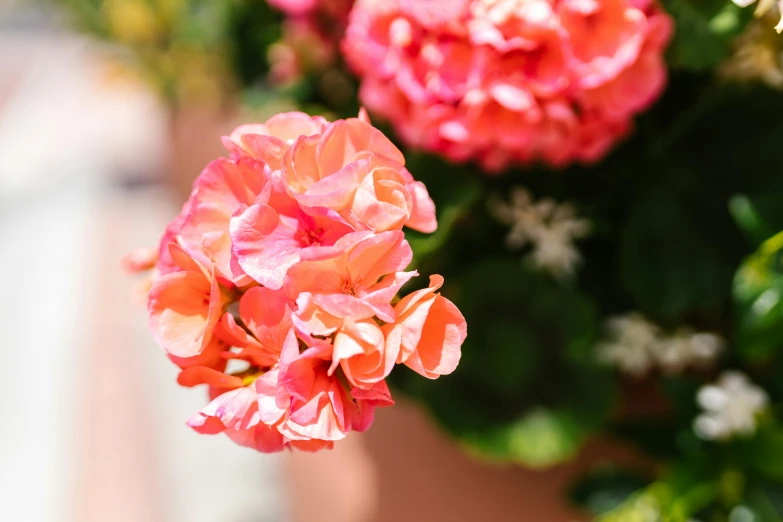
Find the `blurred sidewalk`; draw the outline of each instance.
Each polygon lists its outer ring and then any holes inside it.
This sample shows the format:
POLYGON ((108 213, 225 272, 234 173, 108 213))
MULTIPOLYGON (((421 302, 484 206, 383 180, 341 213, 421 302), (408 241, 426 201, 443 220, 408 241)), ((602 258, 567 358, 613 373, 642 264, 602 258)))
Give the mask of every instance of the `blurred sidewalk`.
POLYGON ((134 302, 134 280, 119 269, 120 257, 137 246, 153 245, 178 207, 159 186, 149 183, 163 166, 167 134, 164 113, 151 96, 134 85, 113 81, 84 40, 40 30, 14 31, 8 20, 0 20, 0 246, 0 270, 6 275, 0 312, 0 331, 4 333, 3 363, 0 367, 0 463, 0 520, 34 522, 160 521, 165 522, 281 522, 282 493, 278 478, 278 459, 237 447, 224 437, 199 436, 184 425, 187 418, 206 404, 205 390, 179 388, 175 383, 176 369, 152 341, 147 329, 143 303, 134 302))

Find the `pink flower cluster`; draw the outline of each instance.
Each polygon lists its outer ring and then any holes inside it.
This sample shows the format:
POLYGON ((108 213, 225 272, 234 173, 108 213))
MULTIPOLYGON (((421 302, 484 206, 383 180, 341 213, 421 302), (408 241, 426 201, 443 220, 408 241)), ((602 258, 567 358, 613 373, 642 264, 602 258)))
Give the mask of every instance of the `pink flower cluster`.
POLYGON ((307 73, 322 72, 333 66, 339 54, 338 50, 339 42, 343 35, 353 0, 268 0, 269 4, 282 11, 286 16, 282 26, 281 39, 268 48, 267 57, 270 63, 270 80, 277 85, 286 85, 301 81, 307 73))
POLYGON ((408 144, 443 154, 454 161, 478 160, 487 170, 499 170, 511 163, 541 161, 554 166, 598 160, 631 129, 633 116, 653 103, 665 86, 666 74, 663 52, 672 31, 671 19, 653 4, 653 0, 356 0, 342 48, 346 58, 361 80, 360 100, 372 111, 390 121, 408 144))
POLYGON ((395 301, 399 289, 418 273, 406 270, 413 256, 402 230, 403 226, 430 233, 436 229, 435 208, 423 184, 412 179, 399 150, 363 117, 332 122, 300 113, 284 113, 261 124, 241 126, 223 140, 231 155, 211 162, 196 180, 191 196, 163 235, 156 258, 134 255, 127 261, 133 269, 155 268, 157 274, 148 294, 149 321, 154 337, 181 370, 177 381, 183 386, 208 385, 211 402, 187 422, 196 431, 207 434, 224 432, 239 444, 269 453, 289 447, 312 451, 329 448, 352 430, 363 431, 372 423, 374 408, 393 404, 385 379, 397 364, 404 364, 429 379, 450 373, 457 367, 467 324, 457 308, 437 292, 444 279, 434 274, 428 287, 395 301), (245 367, 229 371, 228 363, 245 367))
POLYGON ((338 55, 337 42, 322 30, 314 17, 305 16, 287 18, 282 25, 282 34, 280 40, 271 45, 267 51, 267 56, 270 66, 269 79, 273 85, 284 86, 293 84, 304 79, 309 72, 321 72, 333 65, 338 55))
POLYGON ((290 16, 311 15, 317 13, 321 13, 334 18, 345 18, 350 10, 354 0, 267 0, 269 4, 279 9, 290 16))

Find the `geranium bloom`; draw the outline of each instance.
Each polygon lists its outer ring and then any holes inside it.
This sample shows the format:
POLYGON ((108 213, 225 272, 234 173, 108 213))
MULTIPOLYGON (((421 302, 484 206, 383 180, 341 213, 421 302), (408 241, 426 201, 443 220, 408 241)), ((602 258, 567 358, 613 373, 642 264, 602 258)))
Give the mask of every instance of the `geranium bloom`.
POLYGON ((224 277, 242 282, 242 274, 231 270, 231 244, 228 234, 228 225, 233 214, 243 207, 251 204, 258 199, 267 200, 271 193, 268 169, 264 164, 246 157, 242 157, 234 161, 224 158, 213 161, 196 180, 189 203, 186 215, 178 234, 182 245, 186 247, 193 257, 205 265, 214 264, 218 273, 224 277))
POLYGON ((443 277, 433 274, 428 288, 417 291, 405 297, 395 306, 396 320, 384 327, 387 334, 387 348, 399 353, 398 362, 403 363, 421 375, 431 379, 451 373, 457 368, 461 354, 460 348, 467 335, 467 326, 464 317, 453 303, 436 292, 443 284, 443 277))
MULTIPOLYGON (((292 84, 305 78, 306 73, 322 72, 330 67, 334 62, 338 54, 337 43, 321 29, 318 16, 296 16, 288 19, 283 22, 281 39, 267 48, 267 55, 270 66, 269 79, 273 84, 281 86, 292 84)), ((347 20, 347 10, 338 16, 343 20, 347 20)))
POLYGON ((415 182, 405 167, 403 154, 380 132, 363 119, 355 118, 336 122, 321 135, 301 136, 290 147, 283 161, 282 172, 283 180, 291 196, 304 206, 326 208, 334 211, 358 230, 369 229, 377 232, 401 228, 405 225, 423 232, 433 232, 437 226, 432 203, 423 185, 415 182))
POLYGON ((404 283, 414 276, 417 272, 402 272, 412 261, 412 251, 401 230, 376 234, 366 232, 354 233, 343 238, 333 248, 321 248, 311 253, 289 272, 286 289, 289 296, 299 296, 305 293, 313 295, 313 303, 332 315, 343 318, 366 319, 376 315, 382 320, 390 323, 394 318, 393 308, 388 304, 404 283))
MULTIPOLYGON (((269 80, 278 85, 284 85, 294 83, 303 79, 309 74, 322 74, 326 85, 345 82, 342 72, 333 67, 339 54, 339 42, 343 35, 350 10, 354 0, 267 0, 270 4, 284 12, 287 16, 283 23, 281 38, 267 49, 267 57, 270 64, 269 80)), ((323 92, 329 96, 341 97, 340 88, 326 88, 323 92)))
POLYGON ((211 272, 194 260, 176 244, 172 244, 170 251, 175 263, 181 270, 167 274, 157 279, 150 289, 148 303, 151 330, 157 342, 170 354, 176 357, 193 357, 199 355, 209 345, 216 325, 228 300, 227 296, 221 290, 214 273, 214 266, 211 272))
POLYGON ((312 451, 329 448, 353 431, 364 431, 371 425, 375 408, 394 404, 385 379, 399 362, 430 378, 454 371, 465 336, 465 321, 451 303, 434 293, 437 287, 417 292, 393 305, 400 288, 418 273, 406 270, 413 257, 402 227, 432 232, 437 226, 435 208, 424 185, 413 179, 399 150, 364 117, 332 122, 298 113, 284 113, 261 124, 243 125, 223 140, 231 155, 214 161, 202 172, 180 214, 168 225, 157 251, 137 251, 125 261, 132 271, 151 269, 155 278, 147 297, 152 335, 181 369, 177 381, 184 387, 207 385, 210 403, 190 419, 187 425, 202 434, 226 433, 235 443, 265 452, 291 448, 312 451))
POLYGON ((358 0, 354 6, 343 45, 344 55, 361 80, 360 98, 370 110, 390 120, 402 138, 412 145, 441 153, 455 161, 477 160, 489 169, 500 169, 512 162, 543 161, 552 165, 597 161, 630 129, 633 116, 648 107, 662 91, 666 78, 663 52, 671 32, 671 19, 648 0, 568 0, 557 2, 550 0, 358 0))
POLYGON ((273 161, 278 161, 280 150, 285 150, 279 171, 274 171, 273 183, 279 186, 268 196, 258 197, 256 203, 231 219, 230 232, 237 266, 258 282, 272 288, 280 288, 289 268, 298 263, 304 253, 313 247, 330 246, 347 233, 358 230, 383 231, 400 229, 404 226, 431 233, 437 226, 434 205, 422 183, 416 182, 405 168, 403 155, 384 135, 361 118, 334 122, 319 133, 319 125, 301 121, 301 116, 294 113, 285 127, 288 136, 292 125, 307 133, 286 141, 249 132, 266 132, 273 127, 267 124, 262 128, 244 127, 229 140, 229 144, 243 143, 243 148, 233 150, 242 159, 246 153, 256 158, 264 157, 266 148, 275 150, 273 161))
POLYGON ((237 127, 229 137, 223 139, 224 144, 231 152, 237 152, 241 156, 246 154, 263 161, 272 168, 278 169, 283 156, 292 142, 298 137, 320 134, 327 126, 326 120, 321 117, 314 117, 298 112, 280 113, 272 117, 263 124, 247 124, 237 127))
POLYGON ((224 314, 216 334, 226 343, 241 350, 235 357, 248 361, 259 367, 272 367, 279 358, 286 338, 293 325, 291 318, 293 303, 280 291, 275 291, 262 287, 252 287, 239 300, 239 318, 243 326, 239 326, 235 317, 230 313, 224 314))

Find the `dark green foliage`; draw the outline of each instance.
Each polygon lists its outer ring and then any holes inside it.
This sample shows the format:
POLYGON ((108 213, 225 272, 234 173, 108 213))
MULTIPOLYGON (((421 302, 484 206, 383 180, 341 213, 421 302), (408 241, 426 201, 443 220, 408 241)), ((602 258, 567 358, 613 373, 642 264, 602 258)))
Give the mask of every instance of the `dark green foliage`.
MULTIPOLYGON (((411 285, 426 286, 428 275, 440 272, 447 280, 440 293, 455 302, 467 318, 468 336, 457 372, 432 382, 400 367, 389 379, 397 391, 418 399, 465 448, 478 457, 537 467, 553 466, 575 456, 588 436, 600 432, 625 440, 660 463, 653 477, 613 467, 597 469, 573 488, 572 499, 607 522, 647 522, 650 506, 658 510, 660 522, 685 522, 695 517, 704 522, 783 522, 783 359, 783 134, 783 94, 757 84, 734 84, 718 79, 714 69, 730 54, 735 38, 753 16, 753 8, 740 9, 727 0, 662 0, 677 25, 668 54, 670 77, 666 92, 651 110, 637 118, 635 131, 599 163, 552 170, 539 165, 514 168, 500 176, 485 176, 475 164, 453 165, 436 156, 403 148, 413 176, 424 182, 437 205, 440 228, 433 234, 405 233, 414 251, 414 266, 422 274, 411 285), (668 332, 683 327, 720 334, 729 343, 717 365, 676 376, 647 375, 663 404, 650 415, 620 408, 627 383, 596 362, 596 352, 607 318, 636 310, 668 332), (576 242, 583 261, 572 278, 559 280, 523 261, 527 250, 510 251, 504 242, 509 227, 496 221, 487 207, 489 196, 505 198, 515 186, 524 186, 534 198, 571 203, 591 224, 591 235, 576 242), (701 412, 695 397, 725 367, 745 371, 770 394, 771 409, 761 418, 758 433, 728 441, 703 441, 693 433, 693 419, 701 412), (738 508, 753 518, 736 518, 738 508)), ((155 41, 139 44, 142 61, 147 47, 165 47, 178 37, 203 49, 219 47, 229 54, 237 84, 253 87, 245 96, 250 105, 268 105, 278 96, 297 103, 303 110, 345 117, 357 115, 356 83, 340 63, 329 69, 340 88, 326 86, 323 71, 314 71, 281 92, 268 86, 267 50, 282 34, 281 17, 262 0, 192 1, 183 3, 190 11, 155 41)), ((102 37, 112 37, 96 9, 101 0, 63 0, 83 10, 83 25, 102 37)))
POLYGON ((635 470, 618 468, 610 465, 600 465, 573 485, 569 495, 572 502, 594 515, 600 515, 617 508, 637 491, 649 485, 651 479, 643 473, 635 470))
POLYGON ((695 70, 709 69, 717 65, 728 53, 732 40, 743 28, 752 15, 750 10, 744 10, 728 2, 720 0, 665 0, 663 3, 668 12, 673 16, 676 24, 676 31, 668 52, 669 62, 675 68, 695 70))
MULTIPOLYGON (((781 97, 762 88, 740 88, 716 83, 711 77, 686 73, 673 75, 670 91, 653 112, 640 118, 638 132, 599 165, 555 171, 538 168, 512 172, 502 177, 483 178, 469 166, 454 166, 428 155, 412 156, 409 166, 416 177, 424 180, 439 207, 444 230, 430 237, 410 235, 422 274, 442 273, 448 282, 442 293, 456 302, 468 320, 469 333, 458 372, 432 383, 401 375, 394 380, 400 388, 423 400, 446 427, 481 454, 537 465, 571 457, 579 441, 602 424, 612 403, 613 377, 594 364, 594 347, 607 316, 637 309, 667 329, 685 325, 730 336, 736 316, 732 290, 734 271, 755 246, 747 224, 738 223, 737 195, 750 194, 762 230, 783 228, 783 215, 769 195, 780 187, 783 177, 771 175, 770 136, 783 142, 783 107, 781 97), (594 224, 591 236, 578 243, 586 261, 573 281, 559 281, 524 264, 522 252, 510 252, 503 243, 508 228, 491 219, 484 203, 487 194, 505 194, 514 186, 525 185, 535 197, 571 202, 594 224), (539 451, 519 452, 519 440, 534 440, 549 429, 553 449, 537 462, 532 456, 539 451), (725 129, 736 127, 747 129, 740 138, 725 129), (548 421, 529 424, 530 416, 548 421)), ((683 450, 678 431, 688 440, 692 420, 698 412, 694 396, 703 379, 671 381, 666 385, 672 403, 686 410, 675 416, 652 419, 647 429, 618 422, 614 430, 659 457, 673 457, 683 450)), ((771 155, 783 154, 779 146, 771 155)))
POLYGON ((666 320, 678 319, 695 310, 714 316, 719 314, 725 302, 725 290, 730 284, 734 264, 731 253, 724 250, 723 238, 715 228, 715 220, 709 220, 707 215, 697 212, 699 202, 679 199, 670 191, 652 192, 638 203, 620 234, 620 278, 624 287, 636 303, 638 309, 650 316, 666 320))
POLYGON ((228 34, 232 34, 230 50, 235 70, 239 80, 243 85, 251 86, 262 82, 265 75, 268 71, 267 52, 268 47, 280 38, 281 34, 282 15, 273 9, 264 1, 242 0, 234 0, 227 3, 231 5, 228 21, 228 34))
POLYGON ((758 251, 744 261, 737 272, 734 282, 734 293, 738 316, 736 338, 740 355, 750 361, 768 360, 779 352, 783 346, 783 235, 779 234, 762 244, 758 251))

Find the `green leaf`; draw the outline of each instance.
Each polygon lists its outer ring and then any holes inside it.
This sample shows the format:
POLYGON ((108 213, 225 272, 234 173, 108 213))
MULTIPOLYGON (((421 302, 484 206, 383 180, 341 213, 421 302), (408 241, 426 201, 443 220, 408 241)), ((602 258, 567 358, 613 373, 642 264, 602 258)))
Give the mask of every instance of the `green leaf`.
POLYGON ((668 52, 668 60, 673 67, 692 70, 704 70, 714 67, 728 54, 732 38, 740 33, 752 15, 752 9, 743 10, 730 2, 723 0, 667 0, 663 4, 675 20, 676 30, 668 52))
POLYGON ((587 510, 595 515, 600 515, 617 508, 637 491, 649 485, 650 479, 636 470, 622 469, 610 466, 601 466, 582 478, 572 486, 569 497, 574 504, 587 510))
POLYGON ((476 184, 464 184, 461 191, 454 195, 454 199, 437 204, 438 222, 438 228, 434 233, 427 235, 413 231, 407 231, 406 236, 414 253, 414 257, 411 267, 416 267, 422 259, 440 250, 448 240, 453 231, 458 220, 468 212, 471 207, 480 197, 480 191, 476 184))
POLYGON ((637 307, 650 317, 675 322, 685 313, 696 311, 719 313, 728 297, 734 262, 715 233, 714 223, 700 214, 692 202, 683 200, 668 192, 657 191, 638 203, 622 232, 620 251, 620 278, 625 288, 635 300, 637 307))
POLYGON ((610 433, 632 444, 650 456, 661 459, 667 459, 676 458, 680 450, 675 435, 678 426, 674 419, 668 417, 656 418, 642 418, 622 419, 612 423, 608 428, 610 433))
POLYGON ((253 86, 260 82, 268 72, 267 49, 282 36, 282 17, 280 13, 272 8, 265 2, 241 2, 226 2, 230 9, 226 31, 228 45, 231 56, 232 66, 238 80, 245 86, 253 86))
POLYGON ((741 356, 750 361, 767 360, 783 346, 783 233, 779 233, 763 243, 759 249, 741 264, 734 279, 733 290, 737 313, 737 320, 736 342, 741 356))
POLYGON ((765 522, 783 522, 783 514, 781 502, 781 490, 774 491, 769 488, 756 488, 748 492, 747 499, 748 507, 758 516, 757 520, 765 522))
POLYGON ((475 455, 492 460, 509 461, 534 468, 542 468, 551 466, 569 459, 577 453, 586 434, 584 430, 568 412, 537 409, 517 421, 486 433, 465 435, 461 438, 467 450, 475 455))
POLYGON ((426 155, 413 155, 408 162, 408 167, 418 180, 424 182, 435 204, 438 221, 438 228, 433 234, 424 234, 407 230, 406 237, 415 253, 411 267, 417 267, 422 260, 442 249, 453 233, 457 224, 483 196, 483 188, 478 178, 471 172, 447 166, 442 160, 426 155))
POLYGON ((754 438, 747 441, 747 447, 750 464, 757 472, 766 477, 775 480, 783 481, 783 426, 777 425, 768 425, 760 428, 758 432, 754 438))
POLYGON ((485 344, 493 347, 492 356, 483 358, 481 362, 475 365, 475 373, 484 382, 494 390, 502 394, 518 394, 525 391, 533 381, 536 374, 540 372, 541 362, 538 351, 524 348, 536 345, 530 333, 517 322, 505 318, 501 318, 494 322, 491 329, 486 329, 485 344))
MULTIPOLYGON (((729 205, 729 210, 736 223, 756 245, 773 235, 775 231, 763 217, 759 207, 758 200, 753 199, 743 194, 738 194, 731 198, 729 205)), ((775 207, 779 208, 780 195, 776 195, 775 207)))
POLYGON ((611 511, 597 518, 597 522, 685 522, 686 518, 683 516, 673 517, 664 515, 659 500, 653 495, 646 491, 641 491, 631 496, 619 506, 611 511))
POLYGON ((715 501, 718 494, 714 484, 698 479, 690 473, 680 473, 681 467, 673 470, 672 474, 651 485, 647 488, 632 495, 617 508, 598 518, 598 522, 686 522, 707 506, 715 501), (683 480, 683 476, 687 476, 688 480, 683 480))
POLYGON ((440 268, 447 281, 442 293, 455 302, 467 319, 470 333, 462 348, 460 368, 447 378, 431 381, 407 376, 406 371, 395 371, 390 377, 391 384, 425 403, 443 426, 475 452, 493 460, 516 462, 538 467, 552 465, 572 457, 586 437, 596 429, 609 411, 616 382, 606 368, 597 365, 592 352, 598 328, 598 316, 593 303, 577 287, 561 285, 546 274, 526 267, 517 255, 478 254, 466 234, 459 234, 448 245, 464 243, 462 247, 449 252, 440 268))

